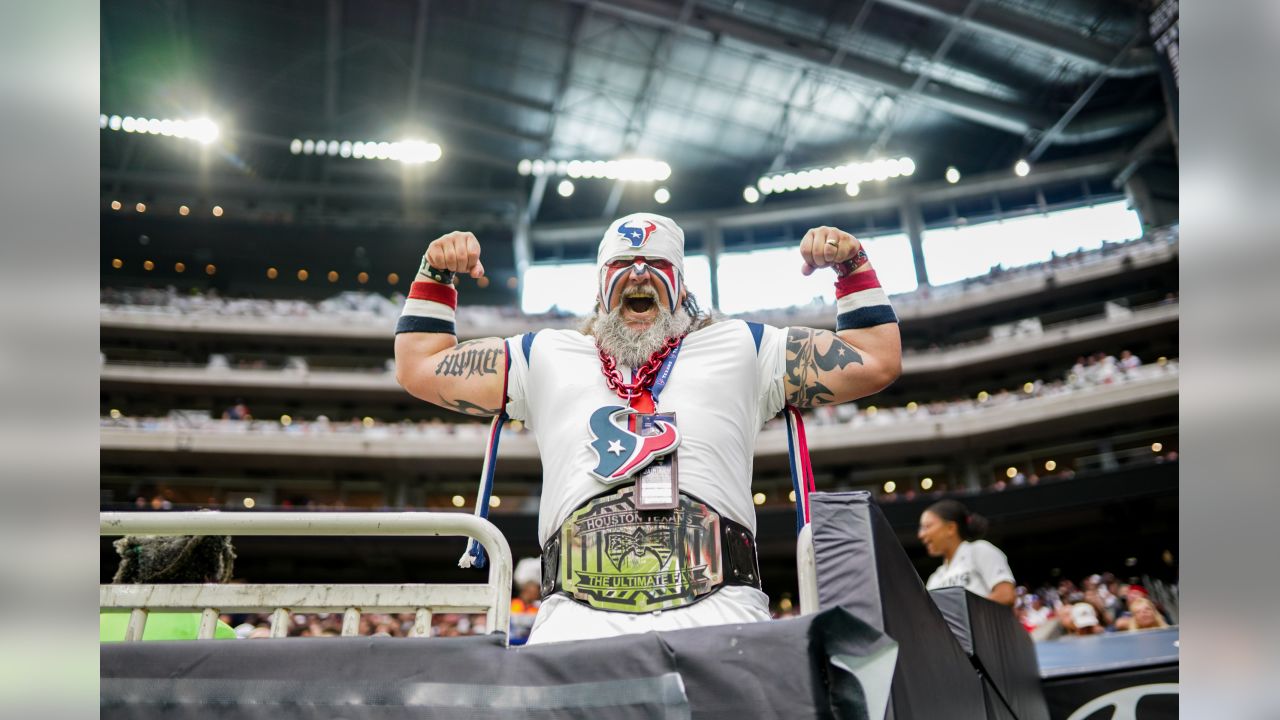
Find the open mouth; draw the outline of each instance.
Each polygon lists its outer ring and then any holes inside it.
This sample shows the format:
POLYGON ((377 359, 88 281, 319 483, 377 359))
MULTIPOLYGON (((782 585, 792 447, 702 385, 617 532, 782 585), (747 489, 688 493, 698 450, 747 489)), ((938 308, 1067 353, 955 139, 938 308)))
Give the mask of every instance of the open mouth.
POLYGON ((635 314, 643 314, 647 313, 655 307, 655 302, 652 297, 640 296, 632 296, 624 299, 623 303, 625 308, 629 311, 635 314))

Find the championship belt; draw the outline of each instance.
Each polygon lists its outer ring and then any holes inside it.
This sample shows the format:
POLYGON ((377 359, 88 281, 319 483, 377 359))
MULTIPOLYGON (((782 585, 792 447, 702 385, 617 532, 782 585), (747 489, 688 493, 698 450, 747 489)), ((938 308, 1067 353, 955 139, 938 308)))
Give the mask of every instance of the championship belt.
POLYGON ((761 587, 753 535, 745 527, 722 516, 705 503, 681 492, 675 509, 650 511, 636 509, 633 484, 593 499, 571 513, 543 550, 544 597, 559 591, 592 608, 617 612, 644 613, 688 606, 728 584, 761 587))

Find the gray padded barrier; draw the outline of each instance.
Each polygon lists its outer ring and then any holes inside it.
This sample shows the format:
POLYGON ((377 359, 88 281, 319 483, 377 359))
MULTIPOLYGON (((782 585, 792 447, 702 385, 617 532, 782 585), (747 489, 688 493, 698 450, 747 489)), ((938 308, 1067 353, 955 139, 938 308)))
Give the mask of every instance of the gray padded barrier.
POLYGON ((930 720, 940 718, 951 720, 984 720, 988 717, 981 683, 968 658, 929 595, 886 519, 866 492, 814 493, 809 496, 817 570, 819 609, 842 607, 899 643, 898 662, 893 676, 888 720, 930 720))
POLYGON ((826 612, 785 620, 507 648, 500 636, 452 638, 302 638, 112 643, 101 644, 101 718, 220 718, 386 720, 394 718, 477 720, 481 718, 723 718, 734 720, 761 718, 830 718, 871 720, 866 708, 886 703, 895 644, 881 632, 838 608, 826 612))
POLYGON ((969 656, 983 683, 989 717, 1004 720, 1049 720, 1049 710, 1042 690, 1035 646, 1029 634, 1018 622, 1009 608, 957 587, 932 590, 931 595, 964 650, 969 656))

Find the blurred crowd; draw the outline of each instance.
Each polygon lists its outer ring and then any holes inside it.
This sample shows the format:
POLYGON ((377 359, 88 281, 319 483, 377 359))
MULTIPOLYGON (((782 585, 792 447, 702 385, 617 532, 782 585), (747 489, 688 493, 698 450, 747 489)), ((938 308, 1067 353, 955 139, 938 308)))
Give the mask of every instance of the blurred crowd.
MULTIPOLYGON (((1003 388, 992 392, 982 391, 973 397, 960 397, 923 403, 910 402, 900 407, 884 407, 854 403, 819 407, 805 412, 806 422, 816 425, 886 425, 929 418, 956 416, 1034 399, 1068 394, 1086 389, 1137 380, 1150 379, 1178 372, 1177 359, 1161 358, 1150 366, 1144 366, 1138 357, 1126 349, 1118 357, 1102 352, 1077 360, 1077 364, 1059 378, 1029 380, 1017 388, 1003 388)), ((785 421, 775 417, 765 427, 779 426, 785 421)))
POLYGON ((1044 584, 1033 591, 1019 585, 1014 611, 1020 623, 1038 640, 1069 636, 1084 636, 1114 632, 1133 632, 1163 628, 1176 625, 1178 612, 1177 587, 1147 579, 1148 587, 1137 577, 1122 580, 1110 572, 1086 576, 1079 584, 1069 579, 1062 579, 1055 584, 1044 584))
MULTIPOLYGON (((959 397, 922 403, 910 402, 900 407, 884 407, 854 403, 820 407, 804 411, 806 422, 817 426, 834 425, 876 426, 960 416, 1034 399, 1065 395, 1097 387, 1156 378, 1178 372, 1178 360, 1163 358, 1147 366, 1132 352, 1124 350, 1117 356, 1101 352, 1080 359, 1062 378, 1029 380, 1018 388, 983 391, 970 398, 959 397)), ((176 411, 164 417, 131 417, 114 410, 100 420, 101 426, 150 432, 193 431, 227 433, 278 433, 298 435, 325 435, 331 433, 358 433, 369 439, 404 437, 427 439, 459 436, 486 437, 488 430, 485 424, 469 422, 449 422, 439 419, 386 421, 368 416, 335 421, 323 414, 310 419, 285 415, 278 418, 256 419, 242 401, 223 411, 219 418, 188 411, 176 411)), ((784 421, 779 417, 767 422, 764 429, 781 431, 784 421)), ((514 420, 504 429, 508 432, 525 432, 523 423, 514 420)))
MULTIPOLYGON (((361 615, 356 634, 363 636, 384 637, 410 637, 416 620, 415 613, 370 613, 361 615)), ((293 614, 286 633, 287 637, 340 637, 343 619, 342 613, 293 614)), ((486 634, 486 618, 484 614, 467 614, 448 613, 431 615, 431 637, 451 637, 486 634)), ((252 639, 267 638, 271 636, 271 613, 222 615, 220 619, 232 627, 238 639, 252 639)))
MULTIPOLYGON (((295 319, 316 317, 351 324, 365 323, 382 324, 393 323, 399 315, 405 296, 398 292, 386 296, 371 292, 347 291, 321 302, 292 299, 285 300, 222 296, 216 289, 201 290, 195 287, 184 293, 171 286, 164 288, 102 288, 100 295, 101 305, 188 316, 215 316, 295 319)), ((1039 263, 1007 269, 997 264, 984 275, 945 285, 927 287, 894 296, 894 303, 906 306, 959 296, 1007 281, 1047 275, 1063 268, 1088 265, 1107 260, 1119 254, 1131 255, 1175 245, 1179 239, 1177 226, 1146 233, 1143 237, 1125 242, 1105 243, 1098 249, 1077 251, 1039 263)), ((514 306, 484 306, 464 304, 457 308, 458 323, 484 332, 485 327, 512 320, 566 327, 573 326, 573 315, 554 309, 546 313, 524 314, 514 306)), ((751 318, 778 325, 788 325, 790 320, 815 313, 828 318, 834 310, 832 302, 823 302, 750 313, 751 318)))

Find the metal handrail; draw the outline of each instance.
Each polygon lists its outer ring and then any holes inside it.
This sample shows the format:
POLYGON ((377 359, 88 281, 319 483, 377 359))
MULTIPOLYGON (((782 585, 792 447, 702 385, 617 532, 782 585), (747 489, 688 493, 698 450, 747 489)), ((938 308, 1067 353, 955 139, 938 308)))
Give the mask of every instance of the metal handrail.
POLYGON ((489 559, 488 583, 480 584, 297 585, 275 584, 233 585, 197 584, 100 585, 100 607, 131 609, 125 640, 141 640, 149 609, 201 612, 198 639, 213 638, 219 612, 272 612, 271 637, 285 637, 292 612, 344 612, 342 635, 356 635, 361 611, 416 612, 412 636, 429 636, 431 611, 485 612, 489 629, 506 631, 509 622, 513 564, 510 547, 502 533, 489 521, 471 514, 428 512, 379 513, 361 512, 252 513, 242 512, 192 511, 187 512, 101 512, 99 535, 360 536, 457 536, 474 538, 484 547, 489 559))

